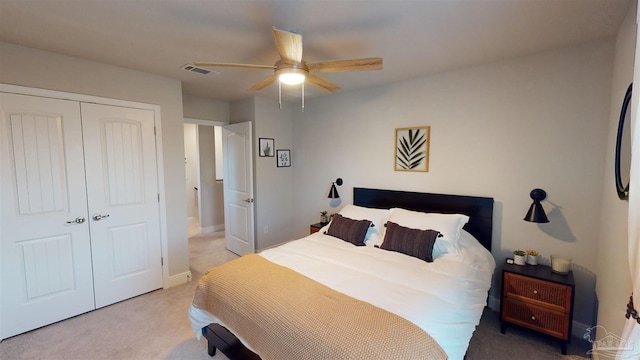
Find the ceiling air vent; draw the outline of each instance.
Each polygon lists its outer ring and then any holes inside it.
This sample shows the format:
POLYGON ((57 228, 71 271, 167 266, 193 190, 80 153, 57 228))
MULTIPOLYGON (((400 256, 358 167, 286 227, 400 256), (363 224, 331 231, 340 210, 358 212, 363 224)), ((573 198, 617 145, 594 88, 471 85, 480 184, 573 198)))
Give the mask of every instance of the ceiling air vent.
POLYGON ((191 64, 186 64, 181 67, 181 69, 191 72, 203 75, 212 76, 219 74, 220 72, 200 67, 195 66, 191 64))

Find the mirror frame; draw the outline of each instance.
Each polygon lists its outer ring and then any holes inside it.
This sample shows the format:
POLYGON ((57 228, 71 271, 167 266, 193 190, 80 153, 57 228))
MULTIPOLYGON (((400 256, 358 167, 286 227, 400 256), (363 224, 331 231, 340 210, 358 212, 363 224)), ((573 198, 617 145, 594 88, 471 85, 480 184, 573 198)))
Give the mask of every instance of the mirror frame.
MULTIPOLYGON (((632 84, 630 84, 626 92, 622 106, 619 120, 616 140, 615 159, 615 177, 616 189, 618 196, 621 200, 628 200, 629 196, 629 183, 623 184, 621 169, 621 154, 626 114, 627 116, 627 111, 630 111, 630 107, 632 91, 632 84)), ((630 126, 630 123, 625 125, 630 126)))

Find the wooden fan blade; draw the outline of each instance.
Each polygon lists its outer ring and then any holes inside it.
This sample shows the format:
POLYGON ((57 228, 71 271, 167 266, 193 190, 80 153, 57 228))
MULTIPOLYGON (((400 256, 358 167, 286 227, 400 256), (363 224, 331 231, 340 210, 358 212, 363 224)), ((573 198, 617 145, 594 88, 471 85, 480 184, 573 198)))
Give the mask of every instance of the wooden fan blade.
POLYGON ((290 32, 279 30, 273 27, 272 32, 273 37, 276 48, 281 58, 288 61, 296 63, 300 63, 302 60, 303 45, 302 47, 302 36, 298 34, 290 32))
POLYGON ((272 83, 277 79, 276 75, 274 75, 270 77, 263 80, 249 88, 248 91, 255 91, 260 90, 264 88, 272 83))
POLYGON ((269 69, 275 69, 275 65, 266 65, 248 64, 226 63, 201 62, 196 62, 192 65, 206 67, 229 67, 246 68, 269 69))
POLYGON ((375 70, 379 70, 383 68, 383 58, 364 58, 362 59, 339 60, 309 63, 308 62, 309 71, 322 72, 341 72, 352 71, 375 70))
POLYGON ((318 88, 326 92, 327 93, 331 93, 340 89, 340 87, 326 79, 317 75, 311 74, 307 74, 305 81, 309 84, 318 88))

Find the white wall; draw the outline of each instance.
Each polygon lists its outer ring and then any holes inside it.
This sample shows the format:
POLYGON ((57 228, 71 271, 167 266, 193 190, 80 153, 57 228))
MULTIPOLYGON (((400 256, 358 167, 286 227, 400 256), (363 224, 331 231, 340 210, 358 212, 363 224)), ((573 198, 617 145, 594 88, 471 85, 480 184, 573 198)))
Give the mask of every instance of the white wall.
POLYGON ((274 138, 275 144, 275 150, 282 149, 291 149, 292 167, 277 167, 276 157, 259 157, 257 150, 254 155, 256 186, 256 249, 261 250, 293 239, 293 218, 294 214, 293 203, 294 186, 293 173, 296 164, 295 159, 297 154, 293 147, 293 121, 292 115, 294 111, 294 104, 283 104, 283 109, 279 109, 278 102, 273 100, 255 97, 255 116, 254 149, 258 149, 258 138, 274 138))
POLYGON ((294 186, 293 171, 295 164, 296 154, 293 148, 293 107, 289 104, 283 104, 283 109, 279 109, 277 101, 259 97, 255 97, 231 102, 231 123, 244 122, 248 121, 253 123, 253 139, 254 149, 258 149, 259 138, 274 138, 276 149, 292 149, 292 167, 276 167, 276 157, 259 157, 258 152, 254 151, 253 164, 254 168, 255 218, 255 240, 256 250, 261 250, 293 239, 293 190, 294 186))
MULTIPOLYGON (((572 255, 577 286, 575 321, 587 324, 593 323, 595 271, 600 230, 600 211, 606 150, 609 135, 608 126, 614 39, 581 46, 509 60, 365 90, 307 100, 305 111, 294 119, 294 237, 308 233, 308 225, 317 221, 321 210, 333 212, 352 201, 352 190, 354 186, 494 197, 495 201, 493 251, 498 266, 517 248, 538 249, 547 264, 551 253, 566 253, 572 255), (430 170, 426 173, 393 172, 395 127, 431 125, 430 170), (533 224, 522 220, 531 202, 529 191, 537 186, 547 191, 548 200, 543 203, 551 222, 547 224, 533 224), (345 184, 339 188, 342 203, 332 209, 326 196, 331 182, 343 177, 345 184)), ((494 280, 493 296, 497 297, 499 284, 494 280)))
POLYGON ((219 122, 228 123, 230 116, 230 104, 227 102, 208 98, 204 98, 187 94, 183 94, 183 113, 185 118, 208 120, 219 122))
POLYGON ((164 262, 168 264, 169 275, 181 277, 185 280, 189 270, 186 216, 185 184, 182 95, 181 82, 177 80, 126 69, 5 43, 0 43, 0 82, 4 83, 139 102, 159 105, 161 109, 164 179, 166 193, 160 195, 167 205, 167 230, 168 252, 164 262))
MULTIPOLYGON (((617 127, 622 104, 627 88, 633 79, 637 29, 636 22, 636 4, 629 11, 619 31, 616 39, 610 102, 610 110, 608 115, 607 140, 605 155, 605 170, 603 174, 603 182, 601 212, 601 223, 597 246, 598 251, 596 271, 598 275, 597 290, 599 300, 598 319, 598 324, 602 326, 609 332, 621 337, 625 321, 624 314, 632 289, 628 263, 627 233, 628 201, 621 201, 617 196, 614 177, 614 163, 617 127)), ((598 338, 602 338, 603 334, 598 333, 598 338)))

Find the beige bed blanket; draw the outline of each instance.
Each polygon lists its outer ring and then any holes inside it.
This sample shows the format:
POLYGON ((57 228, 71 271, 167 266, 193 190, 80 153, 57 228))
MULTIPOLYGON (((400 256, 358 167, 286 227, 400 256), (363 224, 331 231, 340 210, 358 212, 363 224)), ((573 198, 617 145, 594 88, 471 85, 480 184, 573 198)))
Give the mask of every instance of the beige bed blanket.
POLYGON ((333 290, 290 269, 273 263, 258 255, 247 255, 210 270, 199 282, 193 302, 194 306, 207 311, 221 320, 227 328, 239 337, 253 350, 264 359, 447 359, 446 354, 430 335, 411 322, 387 311, 333 290))

